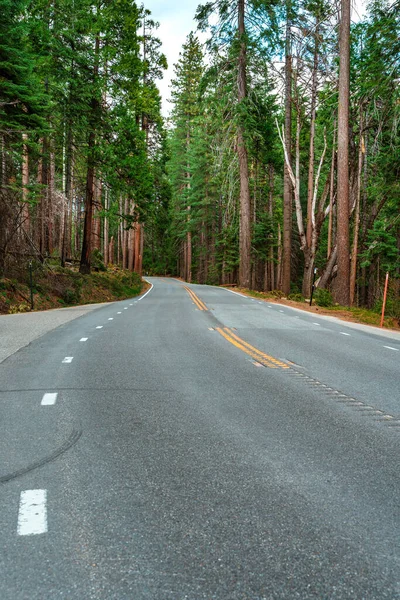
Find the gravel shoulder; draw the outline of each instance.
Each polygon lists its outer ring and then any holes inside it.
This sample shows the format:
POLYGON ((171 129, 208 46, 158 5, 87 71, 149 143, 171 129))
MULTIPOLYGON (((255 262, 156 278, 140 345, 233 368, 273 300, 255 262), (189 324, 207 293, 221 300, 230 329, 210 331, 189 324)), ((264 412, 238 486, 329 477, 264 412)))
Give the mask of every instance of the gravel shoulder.
POLYGON ((16 352, 36 339, 64 324, 110 303, 97 303, 72 307, 27 313, 7 315, 0 315, 0 363, 16 352))

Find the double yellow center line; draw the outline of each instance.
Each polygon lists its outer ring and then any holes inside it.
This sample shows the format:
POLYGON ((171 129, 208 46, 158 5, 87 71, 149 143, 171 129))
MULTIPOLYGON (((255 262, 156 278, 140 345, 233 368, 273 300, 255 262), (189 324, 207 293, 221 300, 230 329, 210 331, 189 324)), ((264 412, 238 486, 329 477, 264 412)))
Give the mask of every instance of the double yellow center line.
POLYGON ((207 311, 208 310, 206 306, 202 301, 189 287, 185 286, 183 286, 190 296, 194 303, 195 303, 199 310, 203 311, 207 311))
POLYGON ((235 334, 228 328, 224 327, 225 328, 216 328, 216 331, 232 344, 253 358, 257 362, 269 368, 273 368, 290 369, 289 365, 273 357, 268 355, 252 346, 235 334))
MULTIPOLYGON (((238 336, 228 327, 217 327, 215 330, 228 341, 251 357, 258 363, 270 368, 290 369, 289 365, 269 355, 254 347, 247 342, 243 340, 238 336)), ((187 286, 183 286, 199 310, 204 311, 209 310, 202 300, 187 286)))

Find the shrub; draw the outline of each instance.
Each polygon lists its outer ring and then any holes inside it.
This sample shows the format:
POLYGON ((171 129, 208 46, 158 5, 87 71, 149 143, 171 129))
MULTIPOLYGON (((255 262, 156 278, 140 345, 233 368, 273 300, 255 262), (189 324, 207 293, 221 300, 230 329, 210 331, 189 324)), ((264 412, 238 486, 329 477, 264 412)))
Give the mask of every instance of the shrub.
POLYGON ((315 302, 318 306, 325 307, 330 307, 334 305, 334 303, 332 295, 328 290, 320 288, 316 288, 314 292, 314 296, 313 297, 315 302))
POLYGON ((91 266, 92 266, 94 270, 103 271, 103 272, 107 271, 107 269, 104 263, 104 259, 102 254, 99 249, 96 248, 92 251, 91 256, 91 266))
POLYGON ((21 304, 10 306, 8 312, 10 313, 8 314, 13 314, 24 313, 30 311, 30 307, 28 304, 24 303, 19 303, 21 304))
POLYGON ((283 291, 279 290, 273 290, 269 292, 268 291, 268 295, 273 298, 277 298, 280 299, 285 297, 285 295, 283 291))
POLYGON ((78 290, 68 288, 64 290, 63 291, 61 297, 65 304, 75 304, 79 303, 80 298, 80 294, 78 290))
POLYGON ((300 302, 304 302, 305 300, 304 296, 300 293, 293 293, 288 295, 288 299, 294 301, 300 302))

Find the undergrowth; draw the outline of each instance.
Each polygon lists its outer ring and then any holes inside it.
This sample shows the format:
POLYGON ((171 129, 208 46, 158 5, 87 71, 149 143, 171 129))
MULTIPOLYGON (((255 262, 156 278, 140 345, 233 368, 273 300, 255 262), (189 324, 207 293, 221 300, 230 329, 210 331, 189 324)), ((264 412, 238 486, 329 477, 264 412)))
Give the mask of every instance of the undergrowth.
MULTIPOLYGON (((136 296, 142 292, 143 284, 140 276, 136 273, 115 268, 91 273, 91 275, 82 275, 78 272, 70 268, 64 268, 58 267, 45 270, 36 266, 33 273, 33 290, 34 310, 41 310, 85 304, 120 300, 136 296)), ((0 278, 0 313, 10 314, 30 311, 30 298, 29 277, 27 273, 21 280, 0 278)))

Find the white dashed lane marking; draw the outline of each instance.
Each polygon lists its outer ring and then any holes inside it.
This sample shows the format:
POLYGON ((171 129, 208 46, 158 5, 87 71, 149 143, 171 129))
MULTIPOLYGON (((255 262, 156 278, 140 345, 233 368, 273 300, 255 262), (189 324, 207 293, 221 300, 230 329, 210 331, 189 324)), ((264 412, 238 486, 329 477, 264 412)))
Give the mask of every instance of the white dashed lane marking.
POLYGON ((54 405, 56 401, 58 394, 56 393, 45 393, 43 396, 41 403, 42 406, 54 405))
POLYGON ((340 334, 346 336, 350 336, 351 334, 343 332, 340 332, 340 334))
POLYGON ((118 314, 122 314, 122 312, 120 311, 118 312, 116 313, 118 314))
POLYGON ((320 324, 316 322, 315 322, 312 324, 319 326, 320 326, 320 324))
POLYGON ((96 329, 100 329, 104 327, 102 326, 96 326, 96 329))
POLYGON ((81 338, 79 341, 81 342, 85 342, 89 339, 86 337, 81 338))
POLYGON ((18 517, 17 533, 22 536, 29 535, 36 535, 46 533, 48 529, 47 520, 47 491, 42 489, 38 489, 34 490, 26 490, 21 492, 18 517))
POLYGON ((127 310, 128 308, 129 307, 124 307, 124 310, 127 310))
POLYGON ((109 321, 113 320, 113 318, 108 318, 109 321))
POLYGON ((387 346, 382 346, 385 348, 395 351, 399 351, 399 349, 393 347, 387 346))
POLYGON ((62 363, 71 363, 73 359, 73 357, 65 357, 62 361, 62 363))

